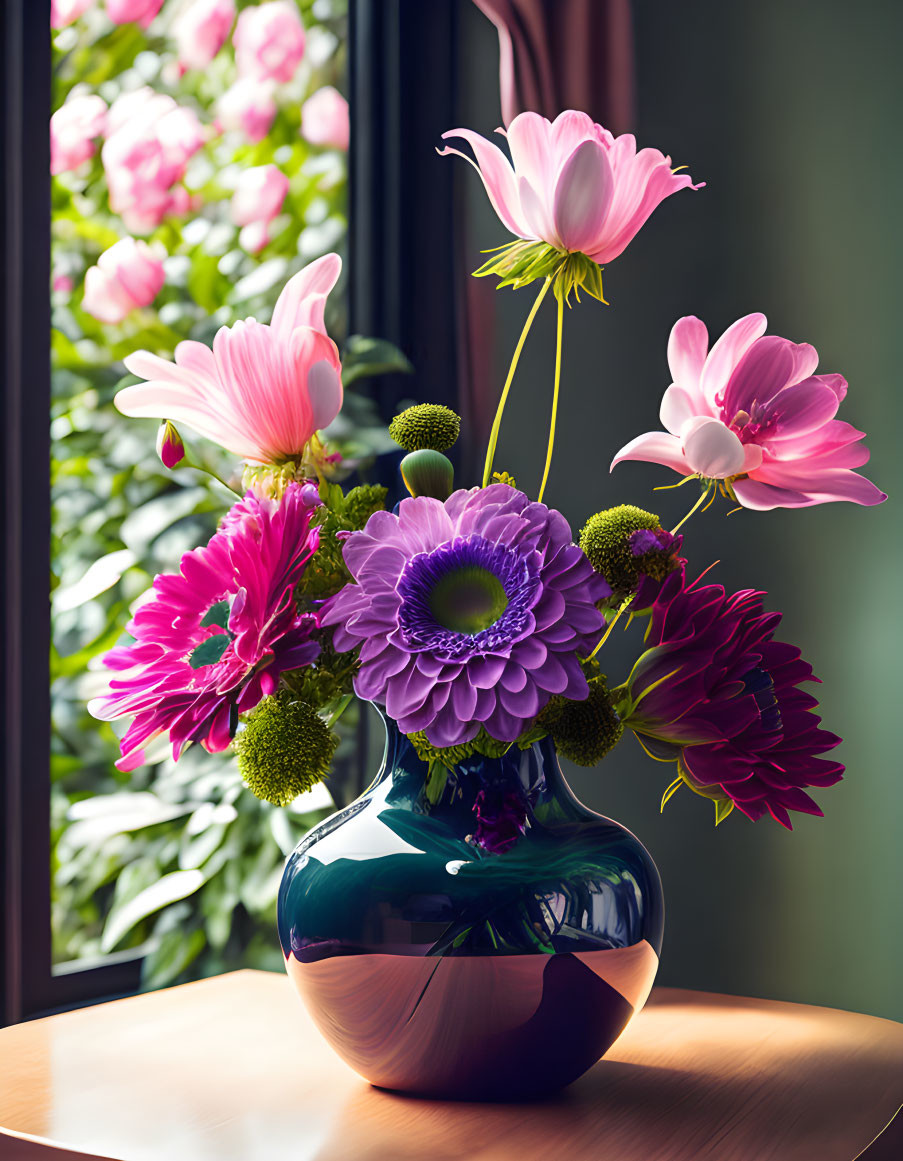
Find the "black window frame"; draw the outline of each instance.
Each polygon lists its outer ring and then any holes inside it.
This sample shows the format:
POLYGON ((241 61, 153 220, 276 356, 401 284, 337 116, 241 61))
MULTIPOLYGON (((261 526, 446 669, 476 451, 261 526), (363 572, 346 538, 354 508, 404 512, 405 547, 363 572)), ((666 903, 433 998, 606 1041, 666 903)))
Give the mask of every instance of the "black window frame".
MULTIPOLYGON (((0 1025, 137 990, 140 983, 141 949, 52 969, 50 837, 50 433, 50 190, 48 125, 51 106, 50 0, 4 0, 0 22, 4 66, 2 140, 4 181, 2 328, 4 373, 3 640, 3 764, 0 773, 0 1025)), ((391 375, 373 385, 380 411, 388 419, 403 395, 447 401, 456 399, 455 278, 451 240, 452 184, 432 148, 442 130, 451 125, 457 18, 462 0, 349 0, 349 90, 352 112, 349 185, 349 311, 351 331, 387 338, 405 351, 417 369, 415 379, 391 375)))

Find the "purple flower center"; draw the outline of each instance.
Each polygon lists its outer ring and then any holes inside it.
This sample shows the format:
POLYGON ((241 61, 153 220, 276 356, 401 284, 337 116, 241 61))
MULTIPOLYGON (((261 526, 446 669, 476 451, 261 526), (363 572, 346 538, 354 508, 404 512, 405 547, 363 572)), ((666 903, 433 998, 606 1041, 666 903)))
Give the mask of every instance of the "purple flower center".
POLYGON ((531 631, 535 622, 530 611, 540 596, 539 569, 534 554, 512 549, 474 535, 444 544, 430 552, 417 554, 406 565, 396 588, 403 601, 399 613, 399 625, 406 649, 431 652, 441 659, 460 660, 468 656, 505 649, 531 631))

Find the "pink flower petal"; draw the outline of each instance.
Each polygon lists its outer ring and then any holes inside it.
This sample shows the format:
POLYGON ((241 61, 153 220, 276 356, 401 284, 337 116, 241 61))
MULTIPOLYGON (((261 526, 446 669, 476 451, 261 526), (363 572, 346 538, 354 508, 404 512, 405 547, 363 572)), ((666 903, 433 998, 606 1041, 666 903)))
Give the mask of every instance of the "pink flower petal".
POLYGON ((523 112, 513 119, 507 128, 506 135, 515 172, 519 178, 526 178, 539 197, 550 204, 556 172, 552 148, 552 126, 543 116, 532 112, 523 112))
POLYGON ((311 366, 307 379, 307 386, 313 412, 313 423, 317 431, 326 427, 335 419, 341 408, 343 401, 343 390, 340 374, 329 361, 321 360, 311 366))
POLYGON ((582 142, 589 140, 598 140, 597 128, 589 115, 584 112, 568 110, 559 114, 551 124, 550 138, 553 155, 560 161, 568 159, 582 142))
POLYGON ((742 472, 745 459, 745 449, 738 436, 720 421, 709 417, 698 417, 687 424, 681 435, 682 447, 691 472, 695 472, 706 478, 723 479, 742 472))
POLYGON ((794 367, 793 344, 778 336, 764 336, 752 344, 735 368, 723 392, 722 413, 729 424, 739 411, 753 412, 756 408, 766 405, 791 381, 794 367))
POLYGON ((797 470, 773 463, 762 465, 751 477, 751 482, 776 489, 805 493, 812 503, 820 503, 845 500, 865 506, 872 506, 883 502, 888 497, 870 481, 852 470, 841 468, 815 468, 811 465, 800 465, 797 470))
POLYGON ((701 390, 710 407, 714 408, 716 396, 722 393, 735 368, 751 345, 764 334, 767 326, 767 318, 762 314, 754 313, 739 319, 728 328, 713 346, 706 360, 700 379, 701 390))
POLYGON ((292 331, 298 326, 309 326, 321 332, 324 328, 323 316, 326 298, 336 284, 342 269, 342 259, 336 254, 328 254, 307 265, 290 279, 279 296, 273 312, 271 327, 281 341, 287 341, 292 331))
POLYGON ((847 393, 848 387, 847 381, 841 374, 834 373, 817 376, 818 378, 834 391, 840 402, 844 399, 847 393))
POLYGON ((461 151, 448 147, 439 151, 440 156, 452 154, 462 157, 472 165, 480 175, 492 205, 504 225, 513 233, 524 238, 529 237, 529 232, 522 223, 520 205, 515 174, 508 160, 498 147, 475 132, 465 129, 455 129, 442 134, 442 139, 461 137, 470 144, 476 158, 476 162, 461 151))
POLYGON ((557 234, 568 251, 584 251, 597 235, 607 215, 613 195, 613 178, 605 151, 594 139, 581 143, 563 166, 555 188, 553 216, 557 234))
POLYGON ((520 177, 518 181, 518 189, 523 218, 529 229, 531 236, 541 239, 557 249, 565 249, 559 236, 549 209, 539 194, 525 177, 520 177))
POLYGON ((676 436, 662 432, 652 432, 638 436, 619 451, 612 461, 610 471, 621 461, 631 460, 655 463, 671 468, 682 475, 691 475, 695 469, 690 468, 683 454, 680 441, 676 436))
POLYGON ((816 348, 810 344, 805 343, 801 344, 792 344, 793 370, 789 383, 797 383, 811 376, 817 368, 818 362, 818 354, 816 348))
POLYGON ((811 506, 819 501, 797 490, 781 488, 750 479, 734 481, 732 487, 737 498, 744 507, 753 510, 766 511, 781 507, 791 508, 811 506))
POLYGON ((772 399, 769 408, 769 418, 778 425, 772 430, 775 438, 788 439, 807 435, 821 428, 835 417, 839 404, 838 396, 827 386, 816 378, 810 378, 785 388, 772 399))
MULTIPOLYGON (((696 400, 689 392, 676 384, 672 384, 665 390, 660 409, 660 419, 665 428, 674 435, 678 435, 687 421, 700 414, 700 409, 696 400)), ((708 411, 705 407, 703 414, 708 411)))
POLYGON ((708 333, 705 324, 696 316, 687 316, 678 320, 674 325, 669 336, 668 351, 668 362, 674 384, 701 402, 703 398, 699 390, 700 378, 708 352, 708 333))

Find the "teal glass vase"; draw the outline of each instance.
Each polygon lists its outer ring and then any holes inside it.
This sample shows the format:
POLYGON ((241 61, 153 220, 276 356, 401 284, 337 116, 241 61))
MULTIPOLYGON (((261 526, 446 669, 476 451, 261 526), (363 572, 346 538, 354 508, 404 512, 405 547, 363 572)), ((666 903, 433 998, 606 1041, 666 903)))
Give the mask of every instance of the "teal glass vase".
POLYGON ((662 890, 656 867, 642 844, 624 827, 587 809, 574 796, 563 778, 552 742, 547 738, 522 751, 515 745, 500 759, 472 755, 442 778, 419 758, 412 744, 388 719, 384 765, 364 795, 311 830, 288 858, 278 898, 278 924, 287 970, 322 1033, 346 1062, 374 1085, 413 1093, 458 1099, 518 1099, 548 1092, 574 1081, 604 1054, 648 996, 658 966, 663 924, 662 890))

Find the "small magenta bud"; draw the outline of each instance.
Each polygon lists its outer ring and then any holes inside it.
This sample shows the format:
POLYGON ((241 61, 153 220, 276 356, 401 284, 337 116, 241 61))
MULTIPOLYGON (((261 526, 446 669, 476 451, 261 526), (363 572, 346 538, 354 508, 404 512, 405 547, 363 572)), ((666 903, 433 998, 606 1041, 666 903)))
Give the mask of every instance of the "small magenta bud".
POLYGON ((312 482, 307 482, 302 485, 301 494, 302 502, 308 507, 316 507, 322 505, 323 502, 320 495, 319 489, 317 484, 312 482))
POLYGON ((166 468, 172 469, 185 458, 186 452, 184 443, 177 429, 171 421, 165 419, 158 430, 156 446, 157 453, 166 468))

